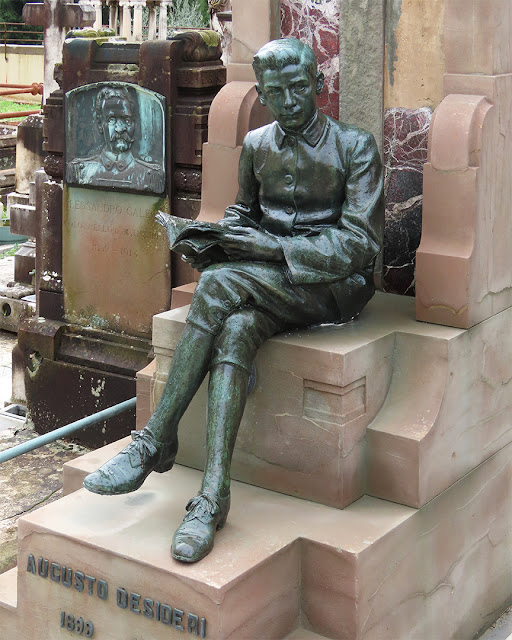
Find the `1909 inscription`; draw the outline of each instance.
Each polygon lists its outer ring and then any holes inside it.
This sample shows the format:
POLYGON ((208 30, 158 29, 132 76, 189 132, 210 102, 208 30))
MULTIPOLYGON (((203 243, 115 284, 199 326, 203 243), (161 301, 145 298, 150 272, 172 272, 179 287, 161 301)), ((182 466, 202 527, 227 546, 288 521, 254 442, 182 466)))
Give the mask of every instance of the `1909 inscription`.
MULTIPOLYGON (((42 557, 36 559, 33 554, 29 554, 27 562, 27 572, 44 579, 48 579, 67 588, 104 601, 114 600, 118 608, 157 622, 167 626, 171 626, 178 631, 185 632, 206 639, 206 619, 193 613, 188 613, 167 603, 129 591, 123 587, 116 587, 115 596, 111 596, 108 581, 42 557)), ((92 622, 67 611, 61 611, 60 627, 75 634, 90 638, 94 636, 94 626, 92 622)))

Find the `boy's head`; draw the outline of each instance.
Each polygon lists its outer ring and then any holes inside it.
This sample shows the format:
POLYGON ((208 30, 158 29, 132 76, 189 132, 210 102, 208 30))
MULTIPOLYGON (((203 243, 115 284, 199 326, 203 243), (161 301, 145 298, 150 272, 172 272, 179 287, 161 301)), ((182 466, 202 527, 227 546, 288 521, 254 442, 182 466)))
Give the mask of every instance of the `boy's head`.
POLYGON ((261 103, 268 107, 274 117, 285 130, 300 131, 306 127, 312 120, 317 110, 316 95, 322 91, 324 80, 323 74, 317 72, 317 63, 313 52, 310 47, 294 38, 287 38, 269 42, 254 55, 253 67, 257 78, 257 89, 261 103))
POLYGON ((271 41, 263 46, 254 56, 252 65, 255 73, 258 85, 261 85, 263 78, 263 73, 265 69, 280 70, 291 64, 303 66, 313 80, 316 80, 317 74, 317 62, 313 50, 306 44, 295 38, 284 38, 271 41))

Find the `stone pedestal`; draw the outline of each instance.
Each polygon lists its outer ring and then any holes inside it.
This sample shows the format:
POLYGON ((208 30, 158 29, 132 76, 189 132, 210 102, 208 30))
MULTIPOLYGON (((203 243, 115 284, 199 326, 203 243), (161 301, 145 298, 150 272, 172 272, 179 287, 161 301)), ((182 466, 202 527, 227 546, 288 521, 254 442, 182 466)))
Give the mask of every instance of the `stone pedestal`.
MULTIPOLYGON (((257 355, 257 386, 250 397, 234 455, 233 474, 245 483, 232 482, 232 508, 225 528, 217 534, 214 551, 197 565, 184 565, 169 558, 171 534, 183 518, 185 502, 199 490, 202 464, 204 433, 204 389, 180 423, 180 464, 164 475, 151 474, 141 489, 127 496, 101 497, 80 489, 83 477, 125 447, 129 437, 66 465, 64 475, 65 498, 20 520, 19 568, 0 577, 0 624, 7 640, 41 633, 50 640, 62 637, 64 627, 91 622, 96 635, 114 640, 127 635, 155 640, 183 635, 235 640, 335 638, 341 640, 457 640, 474 637, 489 626, 509 603, 512 568, 512 517, 508 496, 512 477, 510 416, 512 408, 512 356, 501 338, 512 320, 509 309, 466 331, 414 321, 414 300, 379 293, 357 320, 340 327, 323 327, 271 339, 257 355)), ((179 309, 154 317, 155 363, 139 374, 138 419, 142 424, 156 403, 186 311, 179 309)), ((69 343, 69 337, 62 336, 62 350, 69 343)))
MULTIPOLYGON (((356 321, 340 326, 326 326, 276 336, 265 343, 256 356, 256 386, 247 403, 233 459, 232 476, 239 480, 343 509, 365 493, 418 508, 442 492, 512 440, 508 413, 512 408, 512 357, 509 346, 501 340, 505 328, 512 319, 512 308, 467 331, 414 321, 414 299, 378 293, 356 321)), ((186 307, 154 316, 153 346, 156 357, 149 393, 152 403, 145 413, 138 413, 139 427, 143 427, 161 394, 176 344, 184 325, 186 307)), ((180 425, 180 448, 177 461, 187 466, 202 469, 205 451, 206 382, 193 400, 180 425)))
MULTIPOLYGON (((333 638, 341 640, 456 640, 471 638, 490 625, 509 602, 512 567, 512 512, 507 506, 512 473, 510 434, 510 354, 497 352, 496 339, 511 321, 506 312, 468 331, 414 323, 412 301, 381 294, 357 323, 272 339, 257 359, 259 378, 248 408, 251 425, 243 424, 235 456, 236 473, 245 483, 232 482, 232 510, 210 556, 192 566, 171 560, 169 549, 172 533, 182 519, 186 502, 199 489, 202 473, 179 465, 166 474, 151 474, 141 489, 125 496, 101 497, 80 489, 83 477, 128 444, 129 437, 65 465, 64 481, 66 497, 24 517, 20 522, 18 568, 0 577, 0 624, 6 640, 38 635, 56 640, 82 624, 100 638, 146 637, 155 640, 186 636, 236 640, 333 638), (331 474, 335 468, 363 472, 367 495, 344 492, 350 484, 331 474), (282 460, 270 460, 269 434, 276 435, 276 425, 283 441, 273 447, 282 460), (343 497, 344 510, 327 505, 335 493, 343 497), (368 434, 350 449, 349 439, 360 429, 368 434), (290 414, 270 415, 293 398, 290 414), (337 464, 326 463, 330 443, 337 464), (306 467, 314 456, 317 468, 306 467), (279 491, 259 489, 258 483, 279 491)), ((181 461, 186 461, 203 430, 204 413, 198 425, 190 422, 190 411, 180 425, 181 461)), ((180 329, 182 309, 166 319, 170 344, 180 329)), ((160 374, 171 356, 156 345, 160 374)), ((164 318, 155 318, 155 336, 162 336, 164 318)))

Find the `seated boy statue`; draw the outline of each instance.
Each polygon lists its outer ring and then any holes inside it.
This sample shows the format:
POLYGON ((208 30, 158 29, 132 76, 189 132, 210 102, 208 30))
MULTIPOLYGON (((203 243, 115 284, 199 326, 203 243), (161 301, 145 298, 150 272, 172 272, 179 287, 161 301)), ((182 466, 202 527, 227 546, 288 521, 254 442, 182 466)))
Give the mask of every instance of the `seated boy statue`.
POLYGON ((215 532, 224 526, 230 505, 230 466, 237 433, 246 402, 251 367, 257 351, 264 341, 279 332, 326 323, 344 323, 357 316, 374 293, 373 266, 382 242, 382 215, 378 208, 382 189, 382 168, 373 135, 323 115, 317 108, 316 95, 322 92, 324 77, 318 72, 313 50, 294 38, 271 41, 255 55, 253 64, 261 103, 267 106, 276 121, 246 134, 239 166, 239 191, 235 205, 227 208, 225 218, 218 223, 225 230, 220 242, 227 259, 214 265, 207 259, 187 258, 201 273, 179 343, 176 348, 163 395, 146 427, 133 435, 133 441, 125 449, 85 479, 84 486, 90 491, 111 496, 138 490, 151 471, 164 472, 172 468, 178 447, 178 424, 195 393, 209 371, 207 435, 207 458, 200 493, 187 504, 187 514, 172 538, 172 557, 183 562, 197 562, 212 550, 215 532))

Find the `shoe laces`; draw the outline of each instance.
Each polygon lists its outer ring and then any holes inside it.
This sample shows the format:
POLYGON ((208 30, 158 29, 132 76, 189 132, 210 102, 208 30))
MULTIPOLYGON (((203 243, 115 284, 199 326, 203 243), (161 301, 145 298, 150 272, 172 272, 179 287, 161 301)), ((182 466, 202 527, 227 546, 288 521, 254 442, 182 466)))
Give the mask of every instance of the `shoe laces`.
POLYGON ((186 506, 187 513, 184 519, 184 523, 194 519, 198 519, 205 524, 209 524, 217 514, 220 514, 221 510, 220 506, 216 498, 209 494, 204 492, 202 492, 190 500, 186 506))
POLYGON ((143 466, 154 462, 154 458, 158 454, 158 450, 151 435, 143 430, 141 431, 132 431, 131 434, 133 442, 127 446, 125 452, 129 455, 136 453, 140 459, 140 464, 143 466))

